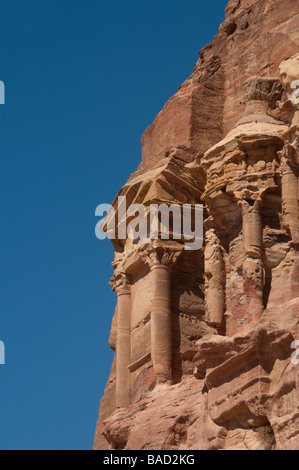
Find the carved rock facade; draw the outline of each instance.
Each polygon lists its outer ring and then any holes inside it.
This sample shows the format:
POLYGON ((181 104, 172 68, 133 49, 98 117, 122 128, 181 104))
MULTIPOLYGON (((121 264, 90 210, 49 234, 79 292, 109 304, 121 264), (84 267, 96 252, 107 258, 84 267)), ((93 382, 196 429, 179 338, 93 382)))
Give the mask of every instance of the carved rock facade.
MULTIPOLYGON (((117 305, 111 329, 110 345, 116 354, 101 406, 94 444, 94 449, 299 449, 299 365, 294 352, 294 341, 299 340, 299 103, 294 86, 299 77, 299 5, 297 0, 230 0, 226 10, 226 20, 211 43, 203 49, 192 74, 144 133, 142 163, 117 196, 126 196, 127 205, 138 204, 204 204, 205 243, 199 251, 184 250, 183 242, 172 240, 115 240, 114 274, 110 282, 117 295, 117 305)), ((123 216, 118 212, 119 225, 123 216)), ((114 203, 117 212, 117 198, 114 203)))

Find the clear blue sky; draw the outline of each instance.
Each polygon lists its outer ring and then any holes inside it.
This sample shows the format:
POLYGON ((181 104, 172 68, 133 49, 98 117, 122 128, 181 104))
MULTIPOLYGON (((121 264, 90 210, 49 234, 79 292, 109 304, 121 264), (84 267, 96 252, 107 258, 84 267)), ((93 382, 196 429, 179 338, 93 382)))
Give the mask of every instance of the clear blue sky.
POLYGON ((108 346, 108 337, 116 298, 107 283, 112 274, 113 251, 109 241, 99 241, 94 234, 96 205, 106 202, 110 203, 131 172, 137 168, 141 158, 141 135, 176 89, 191 73, 200 49, 212 39, 224 17, 226 1, 176 0, 9 0, 1 5, 0 26, 0 78, 6 85, 6 104, 0 106, 0 135, 1 255, 0 338, 6 345, 6 365, 0 365, 0 449, 88 449, 92 447, 99 402, 107 380, 113 355, 108 346))

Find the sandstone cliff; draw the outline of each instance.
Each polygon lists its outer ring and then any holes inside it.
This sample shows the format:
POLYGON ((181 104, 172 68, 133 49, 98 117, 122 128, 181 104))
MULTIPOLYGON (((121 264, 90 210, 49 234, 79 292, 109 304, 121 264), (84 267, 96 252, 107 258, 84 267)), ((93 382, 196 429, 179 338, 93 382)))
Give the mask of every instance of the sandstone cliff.
POLYGON ((114 274, 111 284, 118 297, 109 343, 116 353, 104 396, 101 401, 94 446, 98 449, 299 449, 299 365, 294 350, 299 337, 299 229, 298 206, 299 184, 299 102, 294 88, 299 77, 299 0, 231 0, 226 9, 226 18, 212 42, 203 49, 192 74, 166 104, 142 137, 142 163, 118 194, 127 198, 127 205, 141 203, 147 207, 150 203, 204 204, 205 243, 198 251, 182 250, 182 244, 172 241, 162 241, 144 244, 118 239, 113 242, 115 247, 114 274))

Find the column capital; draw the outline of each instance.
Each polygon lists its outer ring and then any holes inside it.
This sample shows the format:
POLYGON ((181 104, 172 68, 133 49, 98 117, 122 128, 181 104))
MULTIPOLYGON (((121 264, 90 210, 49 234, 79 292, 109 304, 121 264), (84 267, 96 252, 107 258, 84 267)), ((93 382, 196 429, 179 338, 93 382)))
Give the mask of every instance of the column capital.
POLYGON ((299 146, 298 139, 299 135, 295 136, 291 142, 286 142, 283 148, 278 154, 279 155, 282 168, 281 169, 282 172, 285 171, 286 165, 293 168, 298 168, 299 162, 299 146))
POLYGON ((242 199, 238 201, 239 206, 241 207, 242 213, 250 213, 259 212, 261 208, 263 202, 261 198, 258 198, 254 200, 251 199, 251 200, 242 199))
POLYGON ((112 287, 113 292, 114 291, 119 295, 123 294, 130 293, 130 286, 131 288, 130 282, 128 278, 128 275, 124 272, 118 272, 116 271, 111 278, 108 284, 112 287))
POLYGON ((263 203, 263 197, 266 191, 266 187, 256 191, 252 191, 246 188, 245 189, 238 191, 234 191, 234 195, 237 200, 238 204, 241 208, 242 212, 252 212, 259 211, 263 203))
POLYGON ((184 248, 177 244, 174 246, 170 246, 158 244, 150 244, 144 247, 139 251, 139 255, 144 262, 149 265, 151 270, 154 266, 160 266, 162 265, 171 268, 176 263, 182 252, 184 248))

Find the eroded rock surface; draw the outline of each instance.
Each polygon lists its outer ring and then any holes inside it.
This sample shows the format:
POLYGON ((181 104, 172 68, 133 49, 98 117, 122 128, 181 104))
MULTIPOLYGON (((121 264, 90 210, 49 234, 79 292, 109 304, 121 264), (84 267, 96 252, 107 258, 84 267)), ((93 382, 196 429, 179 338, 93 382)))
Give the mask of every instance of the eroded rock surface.
MULTIPOLYGON (((170 240, 150 240, 137 242, 117 236, 113 242, 115 250, 114 274, 110 282, 117 295, 117 303, 109 343, 116 353, 104 396, 101 401, 94 445, 94 449, 299 449, 299 363, 295 350, 299 336, 299 92, 299 4, 297 0, 231 0, 226 9, 226 18, 212 42, 204 48, 191 76, 168 102, 142 137, 142 163, 117 196, 126 196, 126 205, 143 204, 147 209, 152 204, 204 204, 204 246, 196 250, 185 250, 183 240, 176 240, 173 227, 170 240)), ((122 222, 128 224, 132 218, 123 215, 117 197, 113 203, 118 219, 118 236, 122 222)))

